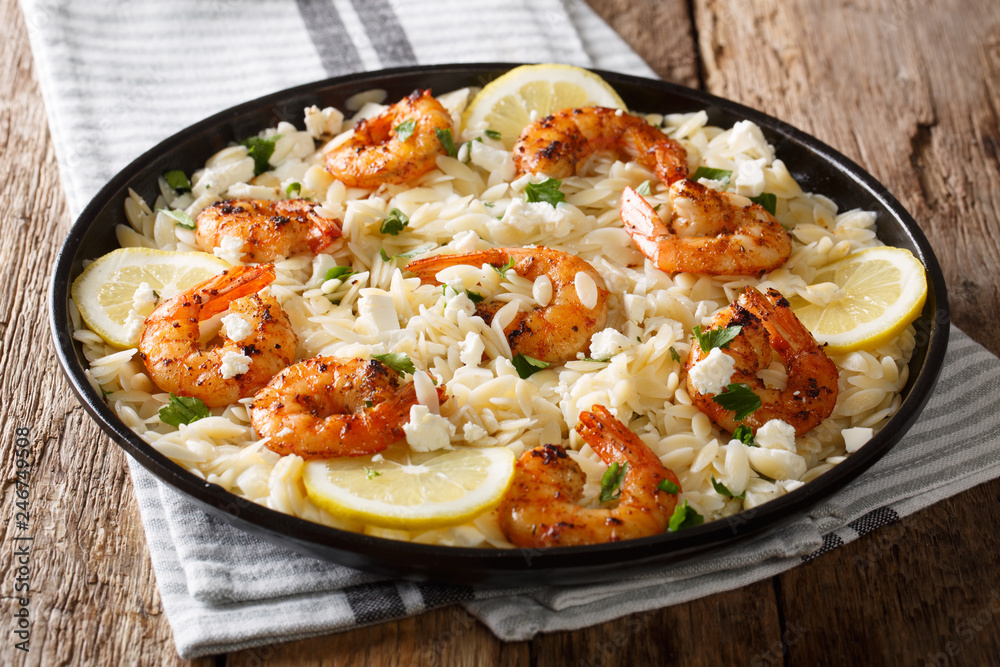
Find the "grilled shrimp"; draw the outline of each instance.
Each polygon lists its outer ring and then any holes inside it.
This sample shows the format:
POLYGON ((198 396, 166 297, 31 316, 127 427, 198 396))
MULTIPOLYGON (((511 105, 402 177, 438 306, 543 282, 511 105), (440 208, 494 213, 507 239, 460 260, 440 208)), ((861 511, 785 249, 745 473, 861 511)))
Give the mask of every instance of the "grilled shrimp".
MULTIPOLYGON (((331 357, 313 357, 284 369, 255 395, 250 411, 251 421, 259 436, 269 438, 265 446, 282 455, 295 454, 306 459, 373 454, 404 438, 403 425, 408 422, 410 409, 418 401, 412 381, 400 387, 398 373, 378 360, 342 359, 331 357)), ((444 396, 445 386, 438 386, 439 401, 444 396)))
POLYGON ((600 107, 590 107, 563 110, 532 123, 523 130, 513 148, 515 164, 519 173, 543 173, 554 178, 563 178, 575 174, 585 159, 596 151, 612 151, 621 159, 636 161, 654 172, 663 183, 669 184, 687 175, 687 153, 682 146, 642 119, 620 110, 600 107))
POLYGON ((670 189, 673 218, 669 224, 663 222, 648 202, 631 188, 626 187, 621 199, 620 214, 626 230, 642 253, 655 262, 658 268, 669 273, 690 272, 714 275, 759 275, 780 267, 789 257, 791 250, 790 237, 782 225, 760 205, 738 195, 716 191, 686 178, 674 183, 670 189))
MULTIPOLYGON (((552 295, 547 304, 526 312, 518 312, 504 330, 512 355, 521 354, 552 364, 559 364, 576 358, 577 353, 586 349, 593 334, 605 327, 608 309, 608 291, 602 278, 586 261, 564 252, 541 247, 537 248, 497 248, 456 255, 442 255, 412 261, 406 268, 418 275, 424 284, 437 283, 436 274, 447 267, 461 264, 503 266, 513 259, 513 270, 522 277, 533 281, 544 276, 552 283, 552 295), (596 287, 596 300, 589 306, 583 302, 594 295, 581 295, 581 290, 588 280, 596 287)), ((503 302, 488 299, 477 305, 477 313, 489 323, 503 302)))
POLYGON ((744 422, 755 431, 771 419, 779 419, 794 427, 797 436, 802 436, 832 414, 838 395, 838 370, 822 348, 794 314, 785 298, 777 290, 769 289, 766 296, 748 286, 735 303, 718 313, 713 320, 712 329, 740 326, 741 330, 722 352, 735 360, 735 370, 729 382, 746 384, 761 399, 761 407, 741 422, 737 422, 733 411, 725 409, 713 399, 713 394, 699 392, 691 378, 691 368, 707 355, 697 344, 693 344, 686 363, 688 391, 693 403, 720 426, 731 432, 744 422), (781 356, 787 367, 787 384, 784 390, 766 387, 756 373, 769 365, 772 359, 772 347, 781 356))
POLYGON ((452 130, 451 114, 431 95, 431 90, 416 90, 376 117, 360 121, 356 127, 352 139, 325 154, 325 170, 349 187, 376 188, 383 184, 404 184, 435 168, 437 156, 447 154, 437 133, 452 130))
POLYGON ((255 263, 264 262, 306 251, 316 254, 327 248, 341 236, 341 221, 324 217, 315 211, 318 204, 300 200, 229 200, 214 204, 201 211, 196 220, 196 242, 203 251, 212 252, 215 247, 223 247, 224 239, 233 238, 241 242, 242 261, 255 263))
POLYGON ((681 487, 677 476, 662 465, 659 459, 638 436, 618 420, 604 406, 594 406, 591 412, 582 412, 576 430, 607 464, 628 465, 616 506, 607 508, 586 508, 579 504, 586 477, 579 465, 569 457, 561 446, 549 444, 525 452, 516 464, 513 483, 499 508, 499 523, 507 538, 517 546, 534 548, 604 543, 651 536, 666 531, 681 487), (669 493, 657 487, 665 479, 677 486, 676 493, 669 493))
POLYGON ((236 266, 162 303, 146 318, 145 329, 140 339, 139 350, 152 380, 160 389, 180 395, 199 398, 209 407, 225 406, 251 395, 294 359, 297 338, 284 311, 272 295, 259 292, 274 280, 275 273, 272 265, 236 266), (227 324, 220 334, 222 345, 207 348, 201 343, 199 322, 228 310, 239 318, 233 326, 227 324), (241 329, 238 339, 227 333, 241 329))

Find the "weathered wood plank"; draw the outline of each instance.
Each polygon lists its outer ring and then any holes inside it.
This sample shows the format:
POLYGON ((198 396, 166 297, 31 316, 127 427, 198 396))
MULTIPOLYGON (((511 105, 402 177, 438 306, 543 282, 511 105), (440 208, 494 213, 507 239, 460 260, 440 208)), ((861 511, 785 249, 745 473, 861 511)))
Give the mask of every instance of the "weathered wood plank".
POLYGON ((698 59, 694 41, 694 32, 687 1, 678 0, 586 0, 593 10, 608 23, 651 67, 664 80, 692 87, 699 87, 698 59))
POLYGON ((46 298, 51 267, 69 221, 41 98, 35 79, 25 25, 16 1, 6 0, 0 6, 4 37, 0 42, 0 60, 7 64, 0 73, 0 201, 4 201, 0 240, 0 280, 6 289, 0 290, 0 366, 3 370, 0 407, 3 477, 4 548, 0 554, 0 569, 4 574, 4 628, 9 628, 14 609, 8 596, 13 595, 14 537, 32 537, 29 605, 30 641, 28 654, 16 649, 7 630, 0 646, 0 664, 128 664, 171 663, 176 661, 170 629, 163 615, 123 454, 86 416, 59 373, 48 333, 46 298), (28 529, 19 528, 15 522, 14 441, 16 427, 30 428, 31 466, 28 529))

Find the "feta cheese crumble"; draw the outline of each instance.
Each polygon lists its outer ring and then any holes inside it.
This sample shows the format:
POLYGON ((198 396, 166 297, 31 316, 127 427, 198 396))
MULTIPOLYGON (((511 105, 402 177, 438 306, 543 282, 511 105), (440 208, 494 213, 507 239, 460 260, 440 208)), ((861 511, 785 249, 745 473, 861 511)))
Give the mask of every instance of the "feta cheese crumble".
POLYGON ((772 419, 759 428, 755 434, 754 439, 758 446, 765 449, 781 449, 792 452, 796 452, 795 437, 795 430, 791 425, 781 420, 772 419))
POLYGON ((594 359, 608 359, 622 352, 631 348, 634 344, 634 340, 628 338, 614 328, 607 328, 602 331, 595 333, 592 337, 590 343, 590 357, 594 359))
POLYGON ((234 342, 241 342, 252 332, 252 324, 242 316, 237 313, 230 313, 222 318, 222 332, 225 337, 234 342))
POLYGON ((735 360, 730 356, 726 354, 719 348, 713 348, 708 355, 698 362, 689 370, 689 377, 697 391, 703 394, 717 394, 722 392, 729 384, 735 368, 735 360))
POLYGON ((866 427, 855 427, 845 429, 841 432, 845 443, 847 453, 854 453, 870 440, 873 436, 873 429, 866 427))
POLYGON ((245 354, 229 351, 222 357, 221 370, 222 379, 230 379, 248 372, 252 361, 250 357, 245 354))
POLYGON ((407 442, 414 451, 427 452, 451 447, 450 440, 457 430, 454 424, 442 416, 433 414, 426 406, 416 404, 411 406, 409 420, 403 427, 407 442))
POLYGON ((224 236, 221 240, 219 245, 213 249, 213 254, 227 262, 234 265, 240 263, 243 256, 243 247, 244 243, 241 239, 231 236, 224 236))

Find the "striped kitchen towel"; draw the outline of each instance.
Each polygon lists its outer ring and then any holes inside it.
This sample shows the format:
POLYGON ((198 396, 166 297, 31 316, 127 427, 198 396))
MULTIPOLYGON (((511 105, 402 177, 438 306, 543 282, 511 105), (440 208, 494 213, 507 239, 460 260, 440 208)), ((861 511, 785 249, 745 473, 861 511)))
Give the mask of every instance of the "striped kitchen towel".
MULTIPOLYGON (((487 589, 402 582, 311 559, 257 539, 211 517, 130 460, 131 471, 164 606, 180 655, 186 658, 257 646, 264 653, 270 644, 398 618, 458 602, 504 639, 526 639, 539 632, 574 628, 739 587, 775 575, 926 506, 1000 474, 999 360, 953 328, 944 372, 927 409, 903 441, 868 472, 800 519, 710 556, 665 567, 659 572, 613 584, 522 589, 487 589)), ((328 76, 401 65, 483 61, 555 61, 651 76, 653 72, 580 0, 427 0, 262 0, 251 3, 232 0, 118 1, 22 0, 70 210, 77 214, 98 189, 133 158, 172 133, 218 110, 284 88, 328 76)))

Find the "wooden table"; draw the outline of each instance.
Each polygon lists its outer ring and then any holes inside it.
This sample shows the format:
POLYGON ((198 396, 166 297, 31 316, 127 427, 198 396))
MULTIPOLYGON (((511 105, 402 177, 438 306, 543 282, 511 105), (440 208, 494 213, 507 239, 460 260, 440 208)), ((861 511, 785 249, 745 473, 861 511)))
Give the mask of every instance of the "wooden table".
MULTIPOLYGON (((954 322, 994 353, 1000 352, 1000 80, 1000 13, 994 0, 765 0, 590 0, 595 9, 666 79, 703 89, 760 109, 819 137, 860 163, 893 191, 919 222, 933 244, 948 279, 954 322)), ((0 125, 2 205, 0 291, 5 546, 0 557, 3 575, 3 626, 0 663, 157 664, 179 662, 158 595, 123 453, 86 416, 57 370, 45 314, 47 282, 57 249, 70 224, 21 12, 14 0, 0 0, 0 125), (18 427, 29 427, 34 463, 31 479, 31 653, 15 650, 15 532, 14 446, 18 427)), ((362 630, 194 661, 195 665, 402 665, 435 663, 468 665, 825 664, 991 664, 1000 653, 1000 543, 999 480, 938 504, 777 577, 746 588, 572 632, 548 634, 527 642, 503 643, 457 606, 362 630)))

